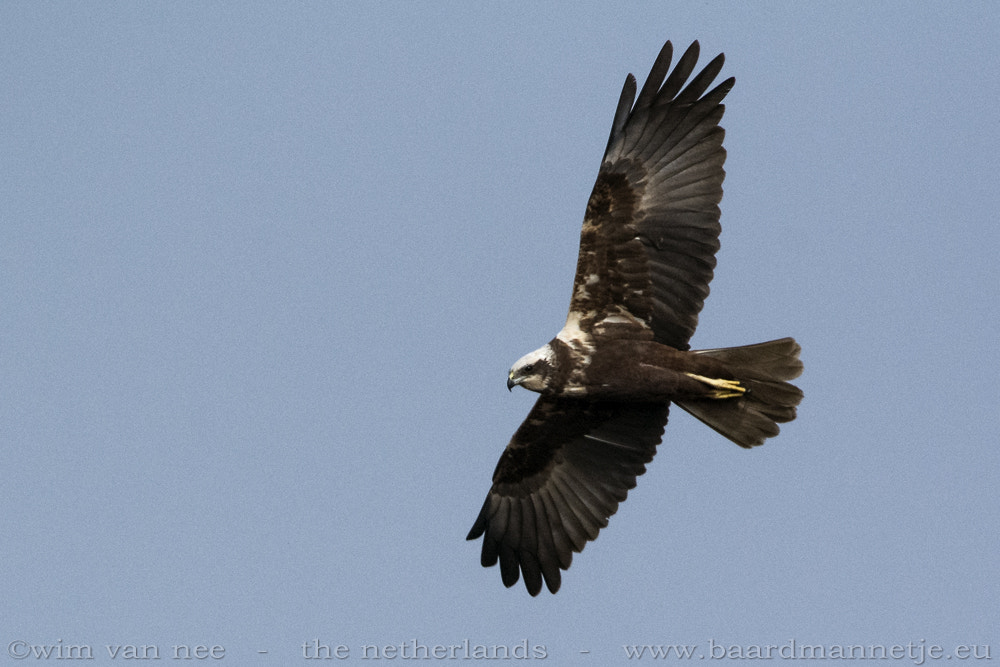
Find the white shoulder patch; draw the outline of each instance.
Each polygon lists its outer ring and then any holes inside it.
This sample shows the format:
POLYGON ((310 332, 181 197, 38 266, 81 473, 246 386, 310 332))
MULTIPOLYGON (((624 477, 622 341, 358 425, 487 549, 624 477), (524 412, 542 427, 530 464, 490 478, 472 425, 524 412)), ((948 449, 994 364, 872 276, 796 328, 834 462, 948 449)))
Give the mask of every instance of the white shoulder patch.
POLYGON ((556 338, 584 356, 583 360, 584 364, 589 363, 590 355, 593 351, 593 341, 591 335, 581 329, 580 324, 581 316, 577 313, 571 311, 564 326, 557 335, 556 338))
POLYGON ((568 316, 565 324, 556 337, 563 342, 568 344, 579 343, 584 343, 588 341, 589 337, 580 327, 580 317, 578 313, 571 311, 568 316))

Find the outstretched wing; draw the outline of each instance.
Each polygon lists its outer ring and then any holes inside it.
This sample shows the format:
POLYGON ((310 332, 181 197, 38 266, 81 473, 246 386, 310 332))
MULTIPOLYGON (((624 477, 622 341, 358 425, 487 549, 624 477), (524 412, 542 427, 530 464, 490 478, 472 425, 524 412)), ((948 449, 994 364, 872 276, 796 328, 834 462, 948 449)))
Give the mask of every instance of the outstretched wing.
POLYGON ((724 63, 721 53, 684 87, 698 60, 699 46, 694 41, 667 77, 672 55, 671 42, 665 43, 633 107, 637 83, 631 74, 627 77, 616 112, 606 152, 585 213, 569 320, 584 331, 596 335, 649 338, 686 351, 712 278, 718 242, 725 152, 722 146, 724 131, 719 125, 725 109, 721 102, 736 81, 732 77, 706 93, 724 63))
POLYGON ((532 596, 539 594, 543 580, 553 594, 560 588, 561 570, 569 569, 573 552, 581 552, 587 542, 595 539, 653 457, 667 420, 668 405, 583 402, 542 396, 505 449, 494 472, 493 484, 467 539, 483 538, 481 561, 484 568, 500 563, 502 582, 508 587, 514 585, 522 572, 527 589, 532 596))

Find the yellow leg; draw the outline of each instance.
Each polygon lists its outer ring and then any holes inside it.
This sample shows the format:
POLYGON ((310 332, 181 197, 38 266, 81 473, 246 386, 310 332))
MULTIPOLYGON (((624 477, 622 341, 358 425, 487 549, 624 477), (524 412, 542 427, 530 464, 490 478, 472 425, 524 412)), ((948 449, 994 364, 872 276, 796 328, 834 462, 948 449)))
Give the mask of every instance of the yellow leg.
POLYGON ((713 387, 714 391, 709 394, 708 398, 719 399, 724 399, 738 397, 746 393, 747 389, 735 380, 720 379, 701 376, 691 373, 685 373, 690 377, 698 381, 713 387))

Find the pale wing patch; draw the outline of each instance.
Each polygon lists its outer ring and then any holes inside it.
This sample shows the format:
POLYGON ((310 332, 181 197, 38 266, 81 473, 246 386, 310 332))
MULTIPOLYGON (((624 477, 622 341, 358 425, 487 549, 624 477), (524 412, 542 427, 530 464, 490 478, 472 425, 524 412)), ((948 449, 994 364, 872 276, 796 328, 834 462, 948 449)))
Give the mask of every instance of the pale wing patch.
POLYGON ((558 339, 576 349, 584 346, 588 352, 592 347, 590 336, 581 327, 581 320, 585 318, 588 320, 596 316, 596 312, 589 312, 582 316, 579 312, 571 311, 568 316, 565 325, 556 336, 558 339))
POLYGON ((616 309, 594 324, 593 329, 596 335, 619 335, 630 336, 635 335, 635 332, 641 330, 649 330, 648 324, 642 320, 637 318, 625 309, 619 306, 616 309))
MULTIPOLYGON (((562 330, 557 334, 556 338, 571 348, 577 356, 573 370, 564 385, 564 393, 584 392, 581 382, 591 361, 594 345, 592 337, 580 327, 581 317, 579 313, 571 311, 562 330)), ((585 314, 585 318, 593 318, 596 314, 592 312, 585 314)))

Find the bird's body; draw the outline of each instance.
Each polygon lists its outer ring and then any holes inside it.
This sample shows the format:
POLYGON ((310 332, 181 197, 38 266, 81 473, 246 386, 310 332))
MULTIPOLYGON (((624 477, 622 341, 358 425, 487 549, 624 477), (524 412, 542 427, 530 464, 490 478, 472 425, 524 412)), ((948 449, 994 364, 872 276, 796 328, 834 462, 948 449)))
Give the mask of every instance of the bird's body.
POLYGON ((595 400, 654 401, 667 402, 679 400, 708 398, 719 390, 691 376, 736 380, 723 363, 695 352, 681 351, 650 340, 620 339, 611 344, 597 344, 587 341, 565 340, 557 336, 542 349, 531 354, 552 367, 551 372, 537 391, 541 395, 595 400))
POLYGON ((566 325, 549 343, 517 360, 508 374, 508 389, 518 385, 542 395, 497 462, 492 488, 467 539, 483 538, 482 565, 500 564, 503 583, 510 587, 523 575, 528 591, 535 596, 544 583, 555 593, 572 559, 605 525, 653 457, 673 402, 734 442, 748 449, 779 433, 777 424, 793 420, 803 392, 787 382, 802 373, 798 344, 790 338, 734 348, 690 350, 689 344, 715 268, 724 159, 721 101, 735 83, 731 77, 706 93, 724 63, 720 54, 688 83, 698 57, 697 41, 684 54, 668 77, 673 48, 667 41, 636 101, 636 80, 629 74, 619 102, 605 156, 585 212, 576 275, 566 325))

